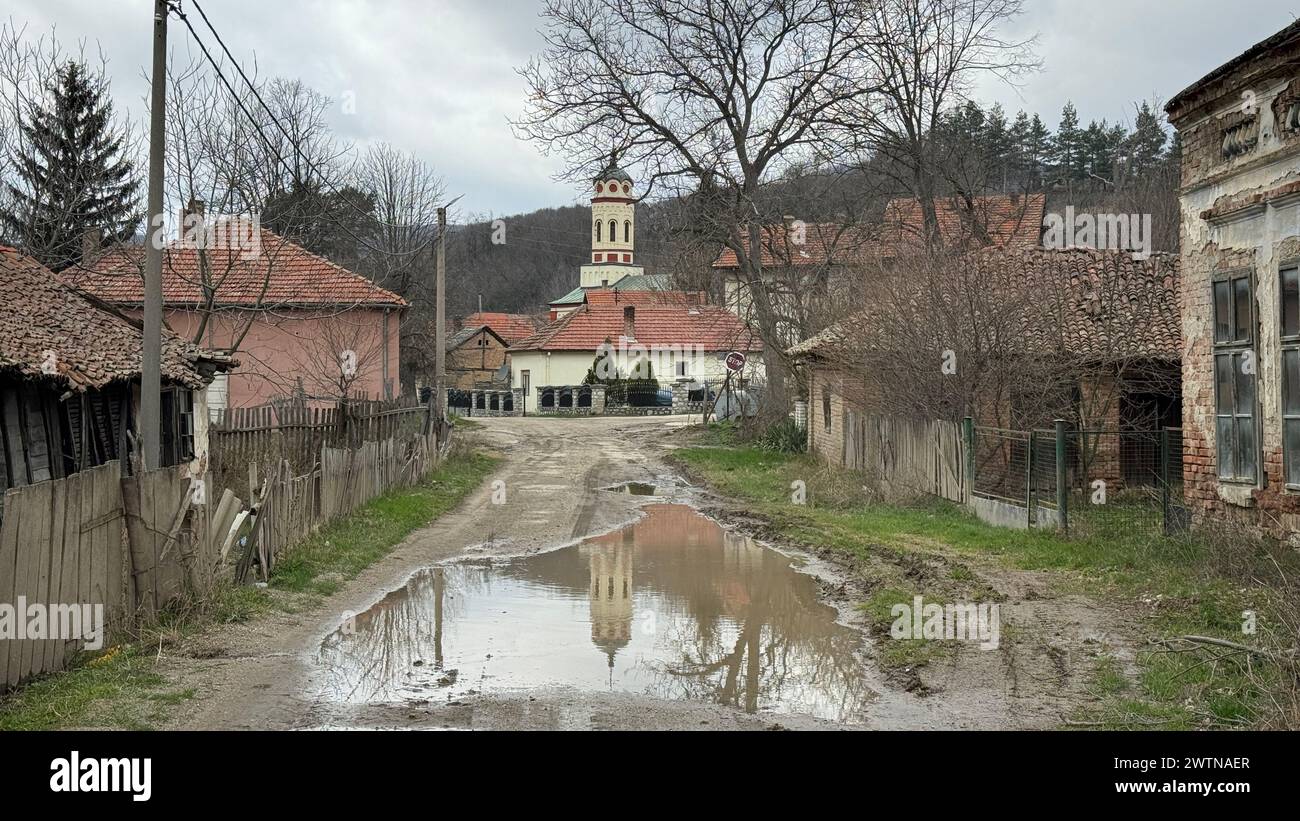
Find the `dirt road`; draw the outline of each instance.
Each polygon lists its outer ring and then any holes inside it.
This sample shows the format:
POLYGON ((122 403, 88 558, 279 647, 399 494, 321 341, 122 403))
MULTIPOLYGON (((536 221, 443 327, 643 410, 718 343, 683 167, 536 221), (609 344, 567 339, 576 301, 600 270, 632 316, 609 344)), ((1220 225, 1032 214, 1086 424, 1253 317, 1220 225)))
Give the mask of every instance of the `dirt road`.
MULTIPOLYGON (((807 556, 795 556, 811 592, 786 607, 797 608, 786 652, 798 659, 783 677, 803 681, 792 700, 757 695, 758 653, 748 653, 755 682, 717 667, 718 693, 746 691, 731 707, 711 689, 714 670, 699 660, 698 669, 683 671, 702 650, 684 649, 682 659, 656 667, 654 633, 680 626, 644 629, 639 611, 596 617, 604 593, 591 592, 591 625, 585 626, 587 575, 571 583, 548 581, 517 557, 558 555, 556 548, 621 529, 658 504, 661 516, 708 501, 705 493, 674 475, 661 458, 681 417, 568 419, 489 419, 472 435, 504 457, 498 471, 458 509, 412 535, 323 604, 292 615, 280 614, 207 632, 163 658, 163 673, 197 694, 174 726, 182 728, 537 728, 588 729, 930 728, 1051 726, 1058 723, 1056 707, 1008 679, 1005 658, 987 653, 980 670, 954 671, 953 686, 941 696, 918 697, 885 683, 870 661, 871 645, 855 619, 853 587, 834 566, 807 556), (465 566, 492 566, 511 561, 510 572, 448 595, 463 611, 503 603, 491 620, 467 611, 448 619, 444 637, 442 592, 437 603, 437 655, 474 641, 488 641, 486 659, 472 662, 478 679, 466 682, 470 664, 463 658, 458 670, 428 669, 420 651, 380 652, 372 660, 349 642, 359 620, 367 631, 395 631, 384 642, 415 645, 426 639, 421 606, 391 602, 432 567, 465 566), (545 646, 520 648, 513 640, 559 612, 582 624, 598 647, 608 647, 610 685, 572 682, 547 673, 559 669, 545 646), (366 680, 399 687, 401 696, 370 697, 339 687, 341 662, 366 680), (782 711, 836 675, 852 682, 852 688, 818 693, 816 715, 782 711), (851 721, 827 720, 844 706, 825 706, 850 690, 855 700, 851 721), (608 491, 609 486, 637 481, 655 487, 653 497, 608 491), (839 626, 806 627, 822 607, 839 626), (616 686, 616 657, 621 682, 669 682, 669 686, 616 686), (606 621, 614 637, 596 635, 606 621), (684 680, 704 687, 671 688, 684 680), (853 649, 844 651, 846 627, 853 649)), ((741 623, 730 615, 787 595, 785 590, 756 592, 750 564, 773 565, 766 548, 738 548, 730 533, 717 539, 720 556, 744 556, 743 567, 713 581, 642 550, 636 574, 674 573, 677 585, 700 583, 724 612, 692 617, 692 642, 750 641, 741 627, 738 637, 703 635, 699 625, 741 623)), ((565 573, 619 559, 617 536, 608 538, 612 547, 594 547, 554 573, 565 573)), ((655 597, 661 618, 680 615, 665 593, 655 597)), ((581 664, 596 663, 594 647, 574 648, 581 664)), ((790 561, 779 555, 780 573, 790 561)))

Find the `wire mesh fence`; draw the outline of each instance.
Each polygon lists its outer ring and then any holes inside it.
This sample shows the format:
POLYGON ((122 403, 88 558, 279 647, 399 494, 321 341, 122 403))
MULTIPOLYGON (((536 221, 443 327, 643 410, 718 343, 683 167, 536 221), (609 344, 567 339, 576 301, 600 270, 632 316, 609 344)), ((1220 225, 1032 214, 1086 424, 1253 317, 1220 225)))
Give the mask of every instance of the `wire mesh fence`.
POLYGON ((1134 531, 1170 534, 1185 530, 1189 519, 1182 492, 1182 437, 1180 428, 1144 430, 1073 430, 1061 426, 1055 429, 1013 430, 979 426, 970 427, 971 494, 1022 508, 1026 527, 1050 526, 1084 537, 1134 531))

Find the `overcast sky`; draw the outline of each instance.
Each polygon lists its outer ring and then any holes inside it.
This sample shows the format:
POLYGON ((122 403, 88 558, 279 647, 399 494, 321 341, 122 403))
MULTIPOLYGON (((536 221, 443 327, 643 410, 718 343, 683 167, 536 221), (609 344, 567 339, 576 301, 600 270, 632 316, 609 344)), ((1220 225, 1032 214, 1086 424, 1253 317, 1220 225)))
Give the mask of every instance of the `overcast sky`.
MULTIPOLYGON (((452 193, 464 193, 462 215, 504 215, 582 201, 585 193, 552 179, 561 160, 542 157, 533 145, 515 141, 506 120, 519 113, 523 100, 522 83, 513 70, 540 47, 538 0, 207 0, 203 6, 228 46, 248 68, 256 62, 260 74, 297 77, 337 101, 353 96, 357 113, 347 114, 337 105, 331 117, 338 134, 358 143, 383 139, 426 158, 445 178, 452 193)), ((1039 113, 1053 129, 1064 101, 1073 99, 1084 122, 1094 118, 1132 122, 1134 99, 1165 99, 1249 46, 1293 22, 1300 0, 1026 0, 1026 12, 1007 33, 1025 38, 1036 34, 1044 68, 1016 90, 995 82, 981 83, 977 96, 985 103, 1001 102, 1011 115, 1020 108, 1039 113)), ((149 59, 153 0, 5 0, 7 14, 34 35, 54 27, 66 45, 82 40, 108 57, 116 99, 130 102, 140 117, 146 88, 141 74, 149 59)), ((192 48, 187 30, 175 22, 170 30, 173 51, 192 48)), ((196 14, 190 9, 197 30, 204 31, 196 14)))

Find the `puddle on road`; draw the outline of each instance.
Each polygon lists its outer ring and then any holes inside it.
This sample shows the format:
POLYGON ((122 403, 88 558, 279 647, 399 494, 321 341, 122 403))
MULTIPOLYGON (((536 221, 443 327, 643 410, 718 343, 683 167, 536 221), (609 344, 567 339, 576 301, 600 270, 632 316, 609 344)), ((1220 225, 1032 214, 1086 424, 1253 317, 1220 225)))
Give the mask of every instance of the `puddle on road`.
POLYGON ((820 601, 816 580, 795 570, 790 558, 729 532, 685 505, 656 504, 645 507, 646 517, 625 529, 547 553, 492 562, 462 561, 423 571, 323 642, 318 660, 324 668, 327 698, 352 703, 388 703, 547 687, 638 693, 664 698, 719 702, 746 710, 796 713, 847 722, 862 721, 873 695, 857 652, 864 645, 861 633, 836 623, 836 610, 820 601))
POLYGON ((652 496, 657 494, 657 487, 651 484, 639 482, 627 482, 603 489, 607 491, 639 496, 652 496))

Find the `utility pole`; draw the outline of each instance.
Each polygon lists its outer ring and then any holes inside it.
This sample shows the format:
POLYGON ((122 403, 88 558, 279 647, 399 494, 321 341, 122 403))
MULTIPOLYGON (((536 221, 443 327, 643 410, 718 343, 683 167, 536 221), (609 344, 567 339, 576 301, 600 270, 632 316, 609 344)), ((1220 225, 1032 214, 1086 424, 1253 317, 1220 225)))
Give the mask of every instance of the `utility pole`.
POLYGON ((151 92, 148 197, 149 223, 147 227, 142 353, 141 402, 139 425, 144 470, 156 470, 160 465, 161 422, 160 418, 162 310, 163 200, 164 144, 167 19, 169 9, 167 0, 155 0, 151 92))
POLYGON ((447 220, 447 209, 461 198, 457 198, 437 209, 438 230, 436 256, 436 317, 435 326, 436 346, 435 369, 436 413, 440 421, 446 418, 445 356, 446 330, 445 319, 445 259, 447 220))

